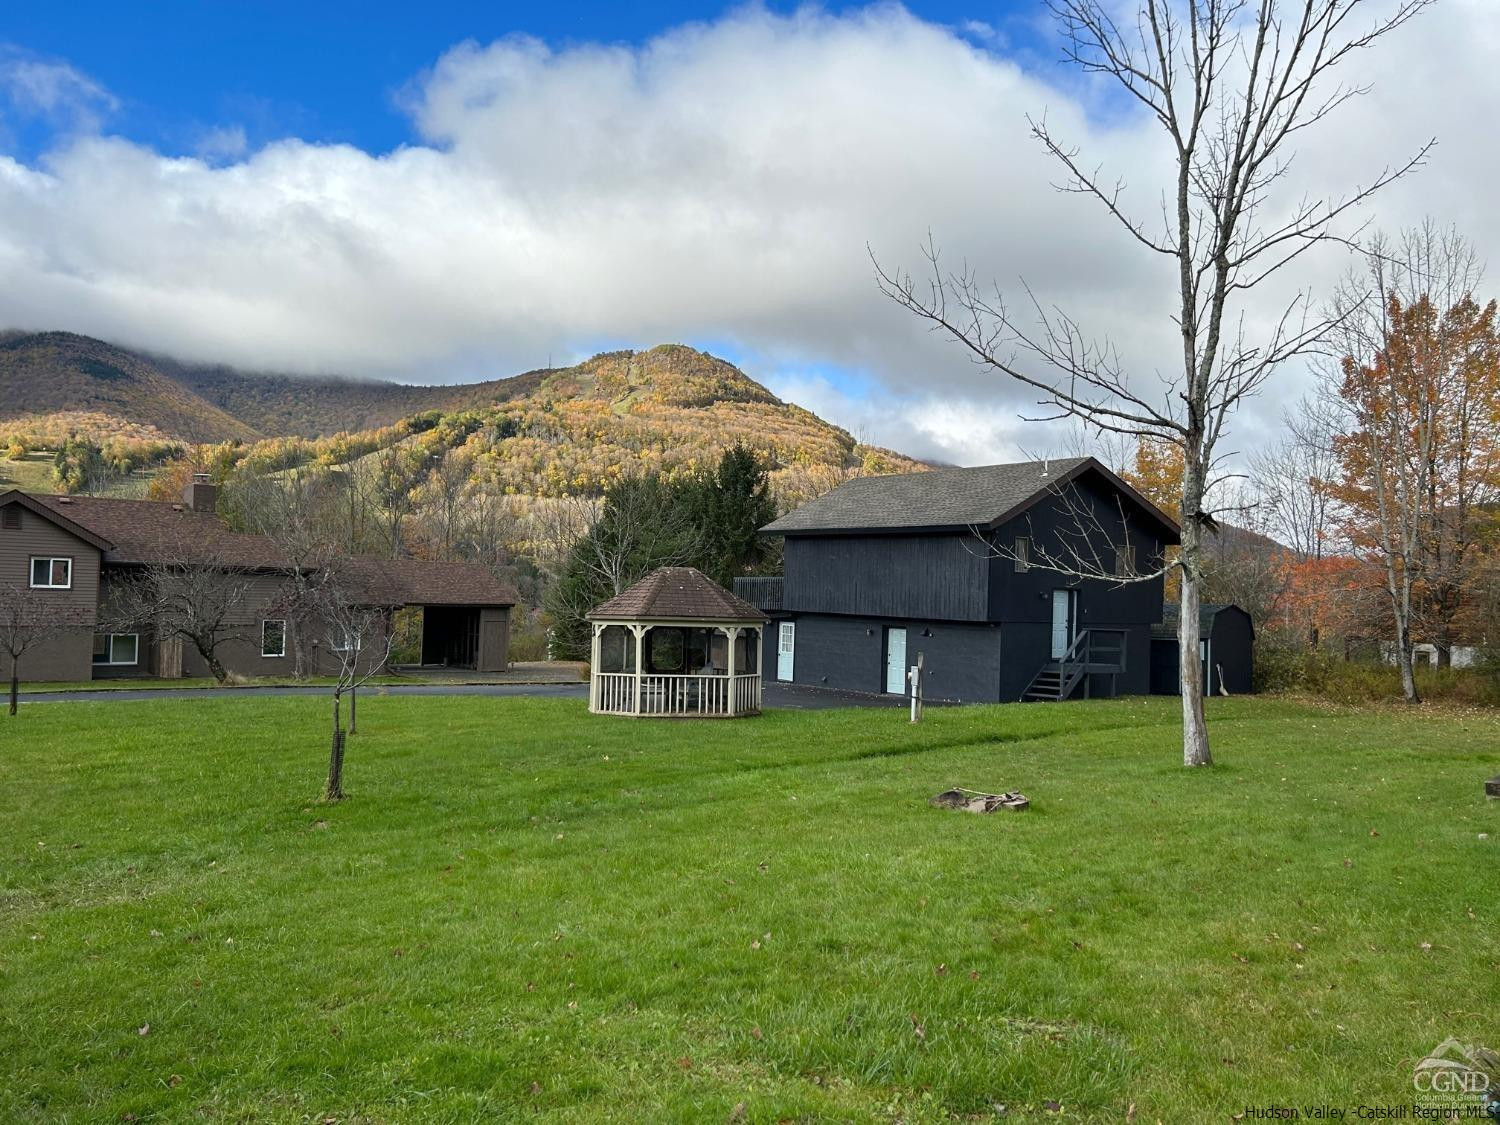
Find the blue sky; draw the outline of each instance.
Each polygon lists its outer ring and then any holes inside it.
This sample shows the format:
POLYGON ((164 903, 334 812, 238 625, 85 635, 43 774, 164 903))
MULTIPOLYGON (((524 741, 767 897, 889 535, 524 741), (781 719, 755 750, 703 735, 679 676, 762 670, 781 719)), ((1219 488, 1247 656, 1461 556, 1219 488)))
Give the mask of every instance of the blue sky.
MULTIPOLYGON (((251 148, 287 136, 384 152, 414 139, 410 120, 398 104, 401 91, 454 45, 470 39, 484 44, 509 35, 533 36, 557 48, 587 42, 640 44, 670 28, 718 17, 745 5, 686 4, 655 0, 607 3, 506 3, 380 0, 360 4, 233 0, 223 2, 70 0, 66 3, 12 0, 0 25, 0 44, 48 60, 65 62, 96 80, 118 100, 106 123, 109 129, 168 153, 192 153, 205 133, 230 123, 244 130, 251 148)), ((980 0, 952 3, 936 0, 905 5, 922 18, 962 29, 973 41, 1013 50, 1035 43, 1036 5, 1018 0, 980 0)), ((13 130, 12 149, 34 159, 53 142, 54 124, 34 117, 13 130)), ((863 5, 825 4, 823 9, 837 14, 863 5)), ((792 12, 799 5, 768 2, 769 11, 792 12)))

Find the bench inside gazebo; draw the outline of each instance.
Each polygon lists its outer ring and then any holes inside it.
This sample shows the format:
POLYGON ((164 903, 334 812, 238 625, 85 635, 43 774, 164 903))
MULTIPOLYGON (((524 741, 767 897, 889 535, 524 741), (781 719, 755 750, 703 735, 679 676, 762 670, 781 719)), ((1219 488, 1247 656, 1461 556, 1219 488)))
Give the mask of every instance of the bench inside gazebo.
POLYGON ((759 610, 721 587, 694 568, 665 566, 589 613, 593 629, 590 701, 591 712, 637 716, 733 717, 758 714, 761 707, 761 630, 768 619, 759 610))

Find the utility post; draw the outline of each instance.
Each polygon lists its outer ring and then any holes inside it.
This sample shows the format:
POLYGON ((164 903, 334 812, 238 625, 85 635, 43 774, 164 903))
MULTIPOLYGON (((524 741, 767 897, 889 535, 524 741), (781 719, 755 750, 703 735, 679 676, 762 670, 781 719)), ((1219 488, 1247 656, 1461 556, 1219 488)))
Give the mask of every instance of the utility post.
POLYGON ((923 681, 924 655, 921 651, 917 653, 917 664, 911 666, 908 674, 910 683, 910 721, 915 724, 921 720, 923 707, 923 681))

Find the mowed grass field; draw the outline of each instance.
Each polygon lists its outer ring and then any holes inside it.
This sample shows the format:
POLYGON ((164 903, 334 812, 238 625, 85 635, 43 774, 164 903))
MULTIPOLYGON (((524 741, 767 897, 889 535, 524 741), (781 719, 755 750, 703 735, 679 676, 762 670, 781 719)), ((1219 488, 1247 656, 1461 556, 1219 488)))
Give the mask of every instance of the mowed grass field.
POLYGON ((1338 711, 1258 698, 1211 701, 1216 767, 1181 769, 1175 699, 933 710, 914 728, 899 710, 780 712, 740 722, 638 721, 589 716, 578 701, 367 696, 347 754, 347 802, 320 804, 327 708, 321 698, 219 698, 27 705, 0 737, 0 1120, 469 1121, 545 1117, 567 1121, 939 1121, 992 1117, 1081 1120, 1226 1121, 1249 1105, 1409 1104, 1412 1065, 1447 1037, 1500 1046, 1500 802, 1485 805, 1481 780, 1500 772, 1500 724, 1493 715, 1338 711), (977 816, 929 807, 927 798, 950 785, 1028 793, 1030 812, 977 816))

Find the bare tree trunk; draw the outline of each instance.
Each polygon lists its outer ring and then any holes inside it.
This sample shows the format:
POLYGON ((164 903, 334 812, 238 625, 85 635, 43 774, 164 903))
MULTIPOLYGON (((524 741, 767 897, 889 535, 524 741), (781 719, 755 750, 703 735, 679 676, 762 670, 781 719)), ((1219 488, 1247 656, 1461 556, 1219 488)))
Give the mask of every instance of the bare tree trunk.
POLYGON ((330 752, 329 771, 325 789, 325 799, 331 801, 343 800, 342 788, 343 734, 341 727, 340 700, 339 693, 334 694, 332 706, 332 732, 330 752))
POLYGON ((1180 557, 1179 680, 1183 719, 1183 761, 1186 766, 1212 765, 1204 705, 1204 689, 1200 651, 1200 621, 1201 587, 1203 579, 1202 544, 1203 527, 1198 517, 1198 510, 1201 505, 1202 483, 1195 466, 1189 464, 1184 471, 1184 498, 1181 526, 1180 557))
POLYGON ((11 673, 9 685, 9 705, 8 712, 11 717, 18 714, 19 679, 17 662, 13 659, 11 663, 11 673))

